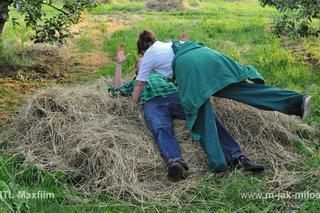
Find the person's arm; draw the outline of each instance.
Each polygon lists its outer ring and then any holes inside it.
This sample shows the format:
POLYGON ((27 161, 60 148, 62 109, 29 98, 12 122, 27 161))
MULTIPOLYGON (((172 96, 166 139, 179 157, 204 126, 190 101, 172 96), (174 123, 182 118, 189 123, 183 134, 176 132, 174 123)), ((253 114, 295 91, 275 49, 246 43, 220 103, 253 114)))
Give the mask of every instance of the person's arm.
POLYGON ((138 74, 136 80, 136 84, 133 91, 132 97, 132 101, 135 103, 137 103, 140 96, 143 90, 145 83, 149 78, 149 76, 151 72, 153 69, 153 62, 154 58, 153 57, 153 53, 147 52, 146 52, 142 58, 139 65, 139 69, 138 74))
POLYGON ((115 90, 116 88, 116 90, 120 88, 121 84, 121 80, 122 68, 122 64, 119 64, 117 61, 114 75, 113 82, 113 86, 115 90))
POLYGON ((126 61, 128 54, 126 57, 124 53, 125 46, 124 44, 120 44, 117 48, 117 54, 115 71, 113 81, 113 85, 114 89, 119 89, 121 85, 121 80, 122 80, 121 76, 122 72, 122 63, 126 61))
POLYGON ((133 91, 132 98, 132 102, 137 103, 140 95, 141 95, 142 92, 145 84, 145 81, 140 81, 136 80, 136 83, 133 91))

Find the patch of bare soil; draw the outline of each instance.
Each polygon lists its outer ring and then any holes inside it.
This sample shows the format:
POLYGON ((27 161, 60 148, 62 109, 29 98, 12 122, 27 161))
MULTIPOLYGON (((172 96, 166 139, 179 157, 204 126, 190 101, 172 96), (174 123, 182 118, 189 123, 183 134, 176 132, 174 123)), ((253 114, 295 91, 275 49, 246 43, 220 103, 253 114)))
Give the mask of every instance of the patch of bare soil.
POLYGON ((302 61, 303 61, 308 64, 312 67, 315 68, 320 66, 320 60, 306 49, 301 41, 297 40, 293 41, 289 41, 286 37, 282 37, 281 43, 281 47, 288 49, 290 49, 292 53, 302 59, 302 61))
POLYGON ((129 28, 134 20, 139 20, 141 16, 132 14, 128 15, 124 14, 115 14, 111 16, 106 15, 104 16, 84 16, 81 22, 71 27, 71 33, 75 34, 74 39, 70 39, 67 43, 67 45, 72 45, 75 39, 81 36, 85 35, 91 38, 95 45, 101 45, 105 36, 111 35, 113 32, 129 28))
POLYGON ((98 52, 84 53, 72 53, 68 55, 70 69, 74 70, 78 70, 86 72, 93 72, 98 71, 100 67, 104 66, 109 63, 109 59, 107 55, 103 53, 96 51, 98 52))
POLYGON ((131 15, 121 14, 115 14, 111 16, 106 15, 104 16, 83 16, 82 20, 79 24, 72 26, 71 31, 75 36, 71 39, 68 40, 62 52, 69 64, 69 68, 72 70, 80 70, 88 72, 93 72, 97 71, 101 67, 106 66, 109 62, 109 56, 105 53, 101 51, 99 47, 101 47, 105 38, 105 37, 109 36, 116 31, 125 29, 129 28, 132 24, 132 22, 140 19, 140 15, 129 14, 131 15), (91 52, 86 53, 82 53, 77 50, 76 39, 80 38, 81 36, 85 36, 89 38, 95 46, 95 50, 91 52))
POLYGON ((32 92, 36 91, 42 85, 37 83, 33 83, 23 82, 19 80, 11 80, 7 78, 0 78, 0 88, 1 92, 0 97, 0 126, 4 125, 9 120, 12 115, 16 113, 16 107, 18 103, 22 100, 29 94, 32 92))

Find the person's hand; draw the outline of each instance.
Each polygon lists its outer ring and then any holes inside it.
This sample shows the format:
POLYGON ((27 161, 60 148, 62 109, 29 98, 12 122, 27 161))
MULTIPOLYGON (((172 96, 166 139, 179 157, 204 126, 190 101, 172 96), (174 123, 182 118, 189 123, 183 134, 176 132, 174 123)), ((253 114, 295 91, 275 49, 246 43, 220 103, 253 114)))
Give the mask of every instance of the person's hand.
POLYGON ((121 64, 127 60, 127 58, 130 54, 125 55, 124 52, 125 46, 123 43, 121 44, 117 47, 117 58, 116 56, 117 63, 121 64))
POLYGON ((179 36, 179 40, 185 42, 189 40, 189 36, 185 33, 183 33, 179 36))

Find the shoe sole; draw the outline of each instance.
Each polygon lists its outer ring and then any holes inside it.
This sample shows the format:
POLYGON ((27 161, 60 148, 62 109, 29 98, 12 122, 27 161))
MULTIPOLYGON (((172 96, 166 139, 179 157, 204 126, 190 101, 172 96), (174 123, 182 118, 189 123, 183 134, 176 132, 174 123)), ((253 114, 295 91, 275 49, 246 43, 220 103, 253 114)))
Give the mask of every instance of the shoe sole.
MULTIPOLYGON (((257 173, 260 172, 264 171, 264 166, 258 164, 249 166, 250 165, 246 166, 244 166, 246 165, 242 162, 238 160, 238 161, 229 167, 229 168, 233 170, 236 169, 243 169, 244 171, 257 173)), ((254 163, 249 159, 248 160, 252 163, 250 164, 254 163)))
POLYGON ((311 108, 312 98, 311 96, 307 96, 304 100, 303 106, 304 112, 303 110, 302 120, 305 120, 310 113, 311 113, 311 108))
POLYGON ((264 171, 264 167, 258 167, 260 168, 255 168, 243 169, 246 171, 252 172, 256 173, 264 171))
POLYGON ((179 181, 180 180, 185 179, 187 176, 187 172, 183 167, 182 165, 178 164, 174 164, 169 168, 167 177, 170 181, 175 182, 179 181))
POLYGON ((256 173, 264 171, 264 167, 250 168, 246 168, 242 165, 239 163, 239 164, 234 166, 230 168, 230 170, 241 169, 243 169, 245 171, 252 172, 256 173))

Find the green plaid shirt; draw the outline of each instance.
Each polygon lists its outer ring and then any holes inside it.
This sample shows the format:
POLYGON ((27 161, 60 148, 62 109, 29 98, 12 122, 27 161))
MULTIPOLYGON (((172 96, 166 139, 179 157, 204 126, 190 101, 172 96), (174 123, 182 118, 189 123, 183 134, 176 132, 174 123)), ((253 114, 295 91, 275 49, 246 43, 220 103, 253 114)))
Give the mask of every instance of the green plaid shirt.
MULTIPOLYGON (((156 97, 163 96, 167 96, 173 93, 178 92, 178 90, 174 83, 169 79, 162 75, 157 72, 152 72, 149 77, 149 79, 145 84, 144 88, 139 98, 139 102, 140 104, 144 104, 150 100, 156 97)), ((113 95, 132 96, 133 91, 136 81, 135 79, 133 80, 121 85, 119 89, 115 89, 113 86, 109 86, 108 91, 112 93, 113 95)))

